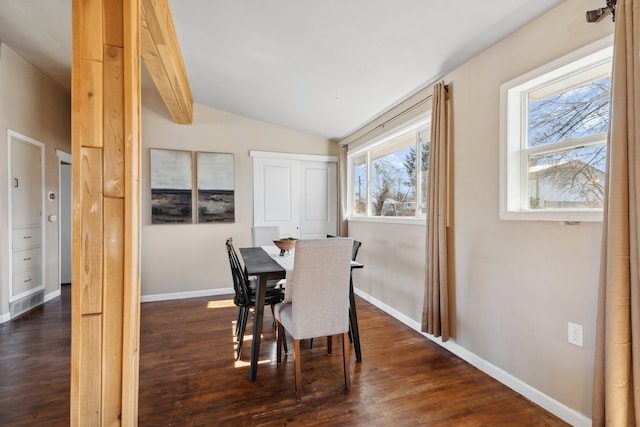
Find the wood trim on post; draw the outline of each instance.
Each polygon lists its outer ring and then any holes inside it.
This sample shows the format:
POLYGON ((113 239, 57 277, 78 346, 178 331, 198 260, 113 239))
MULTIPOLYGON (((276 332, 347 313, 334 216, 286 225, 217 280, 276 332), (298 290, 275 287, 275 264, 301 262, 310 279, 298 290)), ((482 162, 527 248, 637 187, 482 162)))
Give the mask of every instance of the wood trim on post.
POLYGON ((71 421, 71 426, 137 425, 140 284, 139 278, 140 128, 140 52, 139 0, 72 0, 73 39, 72 88, 73 253, 72 266, 73 276, 80 279, 72 288, 71 421))
POLYGON ((193 119, 193 100, 187 77, 170 10, 166 0, 140 0, 141 6, 141 41, 142 55, 146 66, 173 120, 179 124, 191 124, 193 119))

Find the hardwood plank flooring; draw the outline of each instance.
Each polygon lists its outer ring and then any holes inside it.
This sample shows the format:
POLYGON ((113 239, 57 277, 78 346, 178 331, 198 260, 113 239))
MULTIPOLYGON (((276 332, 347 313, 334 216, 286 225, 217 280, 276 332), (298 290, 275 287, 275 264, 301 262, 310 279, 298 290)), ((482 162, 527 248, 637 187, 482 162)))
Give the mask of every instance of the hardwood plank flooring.
MULTIPOLYGON (((248 382, 251 327, 250 319, 241 361, 235 363, 233 337, 237 309, 226 296, 142 304, 141 314, 141 340, 139 426, 274 426, 278 425, 385 426, 423 425, 436 426, 567 426, 564 422, 364 301, 357 299, 363 356, 362 364, 352 359, 352 390, 343 390, 341 346, 334 340, 333 355, 326 355, 326 339, 316 339, 312 350, 303 350, 302 369, 303 396, 301 404, 296 404, 292 354, 285 355, 281 366, 275 364, 275 342, 270 311, 266 309, 263 344, 257 382, 248 382)), ((68 287, 63 287, 63 295, 21 319, 0 325, 0 426, 65 426, 69 424, 69 383, 70 315, 68 287)))

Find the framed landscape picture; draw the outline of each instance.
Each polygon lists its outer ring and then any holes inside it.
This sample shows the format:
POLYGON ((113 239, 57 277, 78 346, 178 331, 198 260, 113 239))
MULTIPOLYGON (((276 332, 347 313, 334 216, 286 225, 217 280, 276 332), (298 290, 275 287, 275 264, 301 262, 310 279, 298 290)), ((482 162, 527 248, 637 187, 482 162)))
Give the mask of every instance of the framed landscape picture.
POLYGON ((197 164, 197 191, 198 195, 197 208, 198 215, 197 220, 198 223, 224 222, 235 222, 234 179, 234 154, 201 152, 197 152, 196 160, 197 164))
POLYGON ((151 189, 151 224, 183 224, 192 223, 192 154, 188 151, 167 150, 159 149, 150 149, 151 189))

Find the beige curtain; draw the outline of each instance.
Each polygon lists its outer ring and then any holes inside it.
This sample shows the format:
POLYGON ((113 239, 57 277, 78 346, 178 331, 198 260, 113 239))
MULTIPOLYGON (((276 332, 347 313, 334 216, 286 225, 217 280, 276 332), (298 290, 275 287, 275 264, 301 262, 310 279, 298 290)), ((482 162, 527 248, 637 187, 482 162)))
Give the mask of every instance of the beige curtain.
POLYGON ((442 336, 442 341, 447 341, 449 337, 448 302, 448 264, 447 251, 448 185, 449 116, 447 105, 447 88, 443 81, 434 85, 432 103, 432 114, 430 148, 430 160, 428 181, 426 247, 426 285, 422 319, 422 330, 437 337, 442 336))
POLYGON ((344 145, 340 147, 339 152, 337 166, 337 173, 338 177, 337 181, 338 205, 337 232, 338 236, 347 237, 348 235, 347 208, 347 163, 347 155, 348 147, 344 145))
POLYGON ((619 0, 617 4, 615 28, 609 145, 604 214, 596 344, 593 411, 592 418, 594 426, 631 426, 640 425, 640 312, 639 241, 640 149, 640 7, 639 1, 619 0))

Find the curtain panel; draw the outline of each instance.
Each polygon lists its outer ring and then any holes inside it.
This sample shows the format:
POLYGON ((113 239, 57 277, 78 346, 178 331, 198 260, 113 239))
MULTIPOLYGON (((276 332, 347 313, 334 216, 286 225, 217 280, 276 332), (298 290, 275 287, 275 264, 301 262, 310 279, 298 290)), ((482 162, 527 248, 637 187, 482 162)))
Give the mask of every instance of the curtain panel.
POLYGON ((347 205, 348 194, 347 171, 348 167, 347 162, 348 145, 344 145, 339 147, 337 167, 338 216, 337 219, 337 236, 348 237, 347 205))
POLYGON ((617 4, 615 20, 613 66, 609 136, 599 291, 592 421, 594 426, 629 426, 640 425, 640 318, 639 235, 640 144, 640 5, 638 1, 620 0, 617 4))
POLYGON ((449 146, 449 126, 450 120, 447 103, 447 87, 442 81, 434 85, 432 103, 432 114, 428 182, 426 244, 426 266, 425 293, 422 318, 422 330, 437 337, 441 336, 443 341, 447 341, 449 337, 448 288, 448 213, 449 146))

